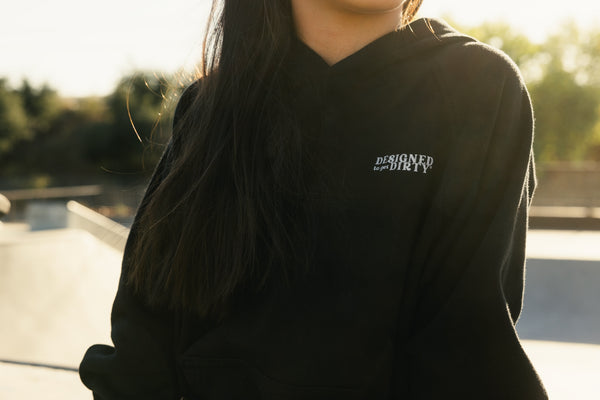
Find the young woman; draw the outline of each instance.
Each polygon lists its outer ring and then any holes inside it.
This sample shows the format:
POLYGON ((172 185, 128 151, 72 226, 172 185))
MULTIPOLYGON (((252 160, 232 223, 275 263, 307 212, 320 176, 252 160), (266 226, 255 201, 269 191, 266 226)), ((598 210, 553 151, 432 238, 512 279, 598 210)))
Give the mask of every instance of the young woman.
POLYGON ((122 276, 112 314, 113 346, 91 346, 80 367, 81 378, 98 399, 528 399, 545 399, 546 393, 519 342, 514 326, 521 310, 528 207, 535 184, 532 151, 532 111, 527 91, 514 64, 503 54, 455 31, 440 20, 414 19, 420 0, 225 0, 214 5, 215 18, 206 43, 202 78, 184 92, 176 112, 173 136, 155 172, 133 225, 124 258, 122 276))

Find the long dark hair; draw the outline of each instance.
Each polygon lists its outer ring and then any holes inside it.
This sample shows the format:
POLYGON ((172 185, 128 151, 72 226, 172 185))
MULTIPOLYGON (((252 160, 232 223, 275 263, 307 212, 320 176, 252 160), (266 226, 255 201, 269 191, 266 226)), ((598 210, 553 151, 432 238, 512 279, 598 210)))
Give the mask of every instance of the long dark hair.
MULTIPOLYGON (((214 0, 205 40, 200 82, 174 128, 167 168, 159 184, 151 189, 139 210, 131 250, 127 256, 127 282, 151 304, 193 312, 201 316, 223 317, 234 306, 239 293, 258 292, 275 279, 288 282, 309 269, 312 245, 313 213, 309 189, 314 175, 309 151, 302 138, 300 125, 291 110, 285 67, 295 35, 291 4, 290 0, 214 0)), ((406 3, 403 23, 412 19, 422 0, 414 0, 406 3)))

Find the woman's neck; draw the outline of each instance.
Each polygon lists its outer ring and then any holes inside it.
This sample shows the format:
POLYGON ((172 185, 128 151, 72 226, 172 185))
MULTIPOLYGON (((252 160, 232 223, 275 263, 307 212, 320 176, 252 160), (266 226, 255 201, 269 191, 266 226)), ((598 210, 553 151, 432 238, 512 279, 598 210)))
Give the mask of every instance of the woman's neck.
POLYGON ((401 2, 390 9, 376 10, 355 10, 338 5, 334 1, 320 0, 292 0, 292 4, 296 29, 298 37, 324 59, 330 65, 334 64, 359 50, 376 39, 396 29, 400 24, 402 12, 401 2))

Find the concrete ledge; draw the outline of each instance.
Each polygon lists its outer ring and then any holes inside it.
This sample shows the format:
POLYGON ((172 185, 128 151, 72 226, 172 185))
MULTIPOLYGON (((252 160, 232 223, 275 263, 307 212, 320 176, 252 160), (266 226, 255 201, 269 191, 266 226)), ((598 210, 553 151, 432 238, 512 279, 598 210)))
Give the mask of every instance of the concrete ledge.
POLYGON ((535 230, 531 229, 528 233, 527 240, 527 259, 534 259, 571 260, 595 261, 600 262, 600 232, 553 230, 535 230))
POLYGON ((574 218, 600 218, 600 207, 583 207, 561 206, 535 206, 531 208, 530 216, 537 217, 551 217, 574 218))
POLYGON ((49 199, 63 199, 76 197, 97 196, 102 193, 102 187, 99 185, 85 185, 87 186, 65 187, 60 187, 36 189, 27 189, 9 190, 3 191, 4 195, 10 200, 13 201, 49 199))
POLYGON ((120 252, 124 250, 127 238, 129 233, 129 229, 94 211, 74 201, 68 201, 67 206, 68 213, 67 220, 67 228, 82 229, 89 232, 97 238, 120 252))
POLYGON ((584 207, 540 206, 531 207, 530 213, 529 226, 533 229, 549 229, 572 230, 600 230, 600 207, 584 207))

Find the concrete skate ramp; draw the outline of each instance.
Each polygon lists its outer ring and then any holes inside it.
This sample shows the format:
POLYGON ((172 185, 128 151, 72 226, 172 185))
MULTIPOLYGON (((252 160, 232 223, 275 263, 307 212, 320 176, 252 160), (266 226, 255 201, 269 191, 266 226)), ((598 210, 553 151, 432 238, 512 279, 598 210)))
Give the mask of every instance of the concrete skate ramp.
POLYGON ((521 338, 529 339, 596 344, 600 344, 600 261, 535 259, 528 259, 528 265, 525 300, 522 316, 517 325, 517 329, 521 338))
POLYGON ((600 232, 546 231, 532 231, 529 236, 528 249, 527 272, 523 313, 517 325, 517 329, 521 338, 540 340, 600 344, 600 232))
POLYGON ((0 232, 0 339, 0 360, 7 360, 77 367, 86 348, 95 343, 110 343, 110 306, 116 290, 122 254, 83 230, 68 229, 34 232, 13 232, 5 230, 0 232))

